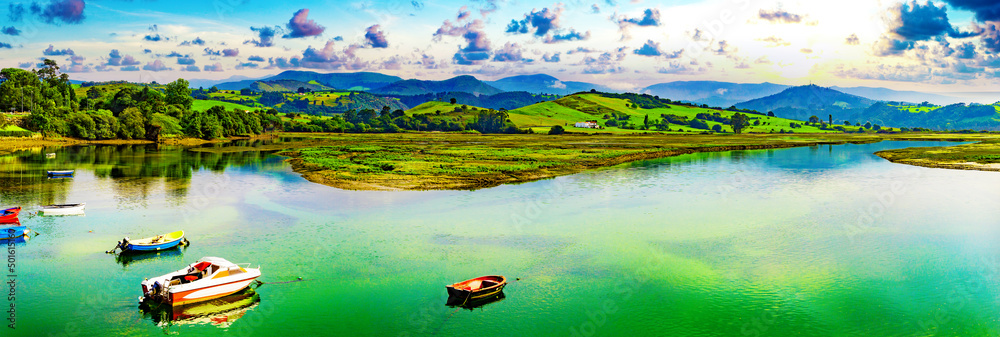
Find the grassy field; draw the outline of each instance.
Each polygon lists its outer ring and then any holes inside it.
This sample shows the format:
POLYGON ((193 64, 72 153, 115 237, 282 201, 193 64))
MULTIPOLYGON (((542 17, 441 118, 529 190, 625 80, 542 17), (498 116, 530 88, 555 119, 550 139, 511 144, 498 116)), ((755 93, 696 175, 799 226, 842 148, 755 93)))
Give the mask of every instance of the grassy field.
POLYGON ((941 107, 935 106, 924 106, 902 105, 888 105, 890 106, 898 108, 901 110, 906 111, 910 113, 924 113, 936 110, 941 107))
POLYGON ((249 110, 251 111, 259 108, 251 107, 239 104, 227 102, 218 101, 210 100, 195 100, 192 106, 192 110, 199 111, 205 111, 215 106, 223 106, 227 110, 239 109, 244 110, 249 110))
POLYGON ((999 135, 908 134, 892 135, 858 134, 784 134, 700 135, 666 134, 634 135, 480 135, 433 133, 405 133, 401 134, 284 134, 304 138, 296 141, 269 145, 256 150, 285 151, 281 153, 290 156, 293 169, 311 181, 344 189, 361 190, 401 190, 476 189, 548 178, 634 161, 698 152, 752 149, 781 148, 821 144, 864 143, 890 139, 905 140, 977 140, 1000 141, 999 135))
MULTIPOLYGON (((654 109, 632 108, 632 101, 605 97, 598 94, 584 94, 564 97, 558 100, 536 104, 510 111, 510 120, 520 127, 529 127, 537 131, 545 130, 555 125, 562 125, 572 132, 642 133, 648 131, 636 130, 628 130, 612 127, 601 130, 573 128, 576 122, 596 120, 602 125, 609 119, 604 116, 615 112, 627 114, 632 125, 642 125, 647 115, 651 121, 662 119, 660 114, 670 114, 685 117, 692 121, 698 113, 717 114, 731 119, 735 112, 669 104, 670 108, 658 108, 654 109)), ((799 133, 839 133, 840 131, 821 130, 816 126, 803 125, 799 128, 792 128, 790 123, 805 124, 801 121, 749 114, 751 125, 743 132, 769 133, 784 130, 799 133), (752 125, 759 121, 759 125, 752 125)), ((702 132, 706 130, 692 128, 685 125, 671 124, 670 130, 676 132, 702 132)), ((719 125, 726 132, 732 132, 732 128, 728 125, 713 121, 706 121, 710 128, 719 125)), ((858 130, 857 126, 848 126, 844 128, 851 131, 858 130)))
POLYGON ((876 155, 893 162, 918 166, 941 168, 972 170, 1000 171, 1000 137, 993 139, 988 139, 977 143, 946 147, 920 147, 876 152, 876 155))

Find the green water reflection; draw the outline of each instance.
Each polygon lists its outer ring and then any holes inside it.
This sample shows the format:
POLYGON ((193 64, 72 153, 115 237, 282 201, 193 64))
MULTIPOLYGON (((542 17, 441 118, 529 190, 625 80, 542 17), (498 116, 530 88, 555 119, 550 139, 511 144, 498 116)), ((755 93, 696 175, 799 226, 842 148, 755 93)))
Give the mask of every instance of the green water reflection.
POLYGON ((998 284, 1000 174, 928 169, 888 163, 872 155, 876 150, 944 144, 931 142, 886 142, 874 144, 696 154, 635 163, 619 167, 536 182, 474 191, 376 192, 339 190, 303 181, 278 157, 262 153, 209 153, 154 146, 77 147, 18 154, 0 159, 0 202, 32 208, 45 203, 87 202, 86 217, 22 217, 22 222, 41 234, 17 246, 17 328, 9 335, 234 335, 465 336, 473 334, 533 336, 618 335, 641 336, 994 336, 999 333, 1000 295, 998 284), (264 282, 304 281, 264 285, 256 290, 252 306, 227 323, 163 324, 137 308, 141 279, 177 269, 205 255, 261 265, 264 282), (489 273, 511 278, 502 300, 471 310, 447 307, 444 285, 489 273), (121 263, 105 252, 124 236, 142 237, 183 229, 193 244, 185 249, 121 263), (45 180, 46 169, 77 169, 74 179, 45 180), (58 153, 55 159, 45 159, 45 151, 58 153))

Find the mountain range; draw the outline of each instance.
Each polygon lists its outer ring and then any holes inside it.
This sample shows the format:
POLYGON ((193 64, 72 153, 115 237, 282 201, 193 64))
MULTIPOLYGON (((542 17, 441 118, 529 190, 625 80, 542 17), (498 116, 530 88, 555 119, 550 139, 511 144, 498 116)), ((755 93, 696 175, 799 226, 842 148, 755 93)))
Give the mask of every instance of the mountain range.
POLYGON ((561 81, 559 79, 549 75, 543 74, 537 74, 533 75, 522 75, 504 78, 496 81, 488 81, 486 83, 496 88, 506 91, 523 91, 535 94, 546 94, 567 95, 579 92, 588 91, 592 89, 603 92, 614 92, 616 91, 605 86, 583 82, 561 81))

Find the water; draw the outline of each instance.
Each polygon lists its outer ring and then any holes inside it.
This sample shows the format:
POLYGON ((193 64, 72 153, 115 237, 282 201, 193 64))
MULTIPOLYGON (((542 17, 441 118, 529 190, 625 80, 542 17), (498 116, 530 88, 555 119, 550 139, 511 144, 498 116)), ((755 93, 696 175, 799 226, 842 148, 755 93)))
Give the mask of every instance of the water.
POLYGON ((226 335, 464 336, 473 334, 524 336, 807 336, 994 336, 1000 333, 1000 292, 998 284, 1000 173, 919 168, 889 163, 871 154, 876 150, 948 144, 933 142, 886 142, 874 144, 696 154, 635 163, 578 175, 476 191, 381 192, 340 190, 304 181, 277 156, 256 153, 210 154, 156 146, 114 146, 50 149, 0 158, 0 204, 26 206, 21 222, 42 234, 16 245, 16 329, 5 328, 3 336, 226 335), (199 320, 167 323, 139 310, 140 280, 181 268, 205 255, 261 265, 264 282, 305 281, 259 286, 253 299, 234 301, 237 310, 199 320), (503 300, 472 310, 446 307, 445 284, 487 274, 504 274, 511 280, 503 300), (143 237, 183 228, 192 244, 185 249, 121 262, 105 252, 124 236, 143 237), (27 214, 41 204, 87 201, 86 217, 33 217, 27 214), (77 169, 74 179, 45 180, 44 169, 77 169), (45 159, 44 152, 57 152, 56 159, 45 159))

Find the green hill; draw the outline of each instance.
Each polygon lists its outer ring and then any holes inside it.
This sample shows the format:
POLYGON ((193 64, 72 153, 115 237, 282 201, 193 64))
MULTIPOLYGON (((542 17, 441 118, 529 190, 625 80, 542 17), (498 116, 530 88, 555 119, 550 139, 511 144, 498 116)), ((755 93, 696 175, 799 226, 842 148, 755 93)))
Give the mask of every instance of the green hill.
POLYGON ((258 92, 297 92, 298 88, 302 87, 314 91, 329 91, 335 89, 315 82, 316 81, 305 82, 288 79, 280 79, 278 80, 256 81, 248 87, 252 90, 258 92))
POLYGON ((443 92, 465 92, 477 95, 495 95, 504 91, 493 87, 479 80, 472 76, 464 75, 441 81, 404 80, 370 91, 373 93, 387 95, 419 95, 443 92))
MULTIPOLYGON (((700 128, 692 127, 690 122, 696 119, 704 123, 710 129, 718 125, 726 132, 732 132, 732 128, 725 122, 738 112, 664 103, 661 107, 646 109, 627 99, 615 98, 605 94, 595 93, 586 93, 568 96, 554 101, 540 103, 509 111, 511 121, 520 127, 529 127, 541 130, 556 125, 562 125, 570 132, 644 132, 640 130, 608 126, 608 121, 614 119, 618 125, 625 122, 635 127, 644 126, 644 121, 647 115, 651 125, 660 124, 669 114, 680 118, 676 120, 685 120, 690 123, 684 124, 667 121, 670 131, 697 132, 707 131, 700 128), (597 120, 605 129, 587 129, 574 127, 575 122, 597 120)), ((818 127, 806 125, 803 121, 745 113, 751 120, 751 125, 743 132, 778 132, 782 130, 800 133, 841 132, 830 130, 822 130, 818 127)), ((857 130, 857 127, 846 127, 847 130, 857 130)), ((656 129, 651 126, 651 132, 656 129)))

